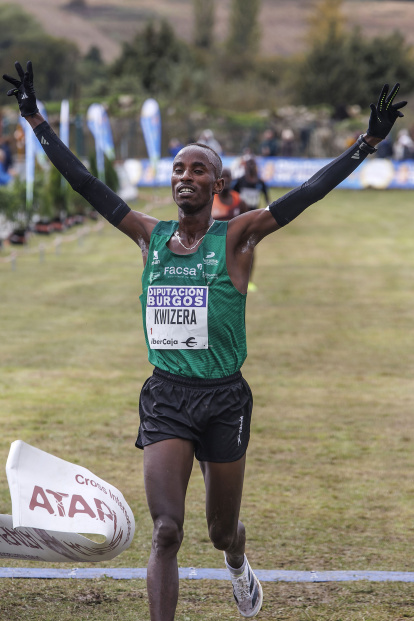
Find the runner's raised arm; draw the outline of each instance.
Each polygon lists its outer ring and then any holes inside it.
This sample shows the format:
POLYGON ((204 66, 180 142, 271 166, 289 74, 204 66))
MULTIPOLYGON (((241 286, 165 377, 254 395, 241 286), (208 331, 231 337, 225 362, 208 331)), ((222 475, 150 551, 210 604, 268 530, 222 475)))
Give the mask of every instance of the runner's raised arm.
POLYGON ((33 70, 31 61, 28 61, 25 72, 18 61, 14 64, 20 79, 4 74, 3 79, 12 84, 13 88, 8 91, 7 95, 16 97, 21 114, 29 123, 49 159, 69 183, 71 187, 86 199, 92 207, 113 225, 129 236, 140 246, 145 260, 148 249, 151 233, 158 220, 145 214, 134 211, 114 192, 101 181, 92 175, 82 163, 68 148, 55 133, 40 113, 37 104, 33 81, 33 70))

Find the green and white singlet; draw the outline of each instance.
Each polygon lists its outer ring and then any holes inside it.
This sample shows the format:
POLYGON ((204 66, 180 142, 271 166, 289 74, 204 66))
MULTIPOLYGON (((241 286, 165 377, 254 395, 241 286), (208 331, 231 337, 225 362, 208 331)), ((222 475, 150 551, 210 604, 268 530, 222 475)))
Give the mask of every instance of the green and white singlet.
POLYGON ((201 378, 219 378, 228 376, 239 371, 247 355, 245 321, 246 295, 239 292, 234 286, 228 274, 226 264, 226 237, 228 223, 215 221, 195 252, 191 254, 181 255, 172 252, 166 245, 178 227, 178 221, 159 221, 152 232, 147 261, 142 276, 142 294, 140 298, 142 304, 144 332, 148 349, 148 358, 150 363, 161 369, 177 375, 201 378))

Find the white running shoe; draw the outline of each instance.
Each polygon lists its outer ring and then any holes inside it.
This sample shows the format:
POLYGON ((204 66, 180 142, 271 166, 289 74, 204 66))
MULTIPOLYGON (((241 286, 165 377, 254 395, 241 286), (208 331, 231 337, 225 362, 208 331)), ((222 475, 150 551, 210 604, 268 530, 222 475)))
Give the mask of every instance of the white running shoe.
POLYGON ((245 564, 244 571, 239 575, 235 575, 228 564, 225 555, 226 564, 230 572, 233 588, 233 594, 239 611, 241 616, 250 618, 256 616, 262 607, 263 597, 263 593, 261 585, 251 568, 245 555, 245 564))

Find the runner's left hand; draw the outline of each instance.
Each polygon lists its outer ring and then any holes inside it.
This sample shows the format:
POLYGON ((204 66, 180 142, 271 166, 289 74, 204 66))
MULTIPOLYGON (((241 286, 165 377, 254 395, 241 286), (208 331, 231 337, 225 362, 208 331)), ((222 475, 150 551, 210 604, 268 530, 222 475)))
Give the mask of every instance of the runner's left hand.
POLYGON ((400 88, 400 84, 396 83, 388 96, 389 85, 385 84, 382 89, 377 105, 373 104, 370 104, 371 112, 367 134, 374 137, 384 139, 390 132, 397 118, 405 116, 400 112, 400 108, 405 107, 408 102, 404 101, 394 104, 392 103, 400 88))

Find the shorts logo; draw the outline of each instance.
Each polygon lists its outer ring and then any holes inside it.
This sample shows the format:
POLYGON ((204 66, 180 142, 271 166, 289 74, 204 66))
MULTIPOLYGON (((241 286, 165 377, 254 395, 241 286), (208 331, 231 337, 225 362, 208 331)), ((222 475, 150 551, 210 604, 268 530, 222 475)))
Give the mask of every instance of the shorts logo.
POLYGON ((243 426, 243 421, 244 417, 242 416, 240 416, 240 423, 238 433, 237 441, 239 447, 241 444, 241 437, 243 426))

